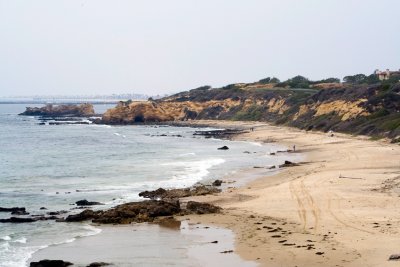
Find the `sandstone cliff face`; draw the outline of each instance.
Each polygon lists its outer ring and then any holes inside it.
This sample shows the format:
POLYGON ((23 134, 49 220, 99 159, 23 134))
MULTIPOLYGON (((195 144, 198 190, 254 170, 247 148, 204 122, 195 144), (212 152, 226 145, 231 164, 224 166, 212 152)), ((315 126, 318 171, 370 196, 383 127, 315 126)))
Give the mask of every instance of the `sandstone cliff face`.
POLYGON ((311 89, 262 89, 258 88, 252 89, 210 89, 194 90, 177 94, 161 100, 138 102, 122 102, 114 108, 107 111, 102 118, 103 122, 109 124, 126 124, 173 121, 208 119, 251 120, 265 121, 293 126, 305 129, 316 129, 325 131, 329 130, 394 137, 400 135, 400 84, 390 88, 385 88, 378 86, 351 88, 340 88, 316 90, 311 89))
POLYGON ((52 117, 61 116, 90 116, 95 114, 94 109, 92 104, 84 103, 86 104, 74 105, 53 105, 49 104, 45 106, 40 108, 36 107, 27 107, 25 111, 19 115, 40 116, 44 116, 44 117, 48 116, 52 117))

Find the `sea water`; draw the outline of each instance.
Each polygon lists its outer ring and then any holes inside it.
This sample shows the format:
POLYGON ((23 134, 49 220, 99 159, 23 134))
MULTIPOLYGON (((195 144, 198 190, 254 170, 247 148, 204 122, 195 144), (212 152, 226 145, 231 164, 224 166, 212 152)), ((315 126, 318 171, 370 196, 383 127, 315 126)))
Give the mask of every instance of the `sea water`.
MULTIPOLYGON (((237 171, 255 166, 265 166, 281 164, 287 156, 270 156, 269 153, 283 148, 275 144, 266 144, 262 145, 257 143, 221 140, 192 135, 198 129, 187 127, 155 126, 114 126, 90 124, 86 125, 39 125, 38 118, 29 116, 18 116, 25 109, 25 105, 17 104, 0 104, 0 207, 24 207, 32 215, 43 215, 47 212, 64 210, 69 211, 76 207, 73 203, 83 199, 105 203, 101 208, 106 208, 130 201, 140 200, 138 193, 145 190, 153 190, 160 187, 167 188, 187 187, 199 182, 209 182, 215 179, 227 179, 237 171), (227 145, 230 150, 220 150, 216 148, 227 145)), ((93 226, 85 224, 61 223, 50 221, 18 224, 4 223, 0 224, 0 267, 18 267, 27 266, 29 259, 35 251, 58 244, 73 242, 78 238, 97 234, 100 230, 93 226)), ((109 107, 98 105, 94 107, 99 114, 109 107)), ((0 213, 0 218, 10 218, 10 213, 0 213)))

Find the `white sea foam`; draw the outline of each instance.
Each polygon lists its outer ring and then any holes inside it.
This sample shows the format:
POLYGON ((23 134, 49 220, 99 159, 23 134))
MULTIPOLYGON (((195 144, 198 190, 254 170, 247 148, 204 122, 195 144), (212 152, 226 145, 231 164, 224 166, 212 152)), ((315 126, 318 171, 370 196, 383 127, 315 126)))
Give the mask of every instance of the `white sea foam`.
POLYGON ((194 156, 197 154, 193 152, 189 153, 184 153, 179 155, 179 157, 194 156))
POLYGON ((0 237, 0 240, 7 241, 11 240, 11 237, 7 235, 8 236, 0 237))
POLYGON ((22 237, 12 242, 19 243, 25 244, 27 242, 27 238, 23 237, 22 237))

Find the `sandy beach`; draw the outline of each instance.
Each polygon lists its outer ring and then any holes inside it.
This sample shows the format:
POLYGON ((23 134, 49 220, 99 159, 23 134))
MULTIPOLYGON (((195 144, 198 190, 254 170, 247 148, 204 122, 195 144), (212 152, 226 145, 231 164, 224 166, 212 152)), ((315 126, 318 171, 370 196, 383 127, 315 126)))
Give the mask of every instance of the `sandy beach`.
MULTIPOLYGON (((367 137, 346 135, 335 133, 308 132, 292 128, 272 126, 264 123, 250 122, 215 121, 193 121, 191 125, 226 128, 235 127, 254 130, 234 137, 235 140, 275 143, 291 149, 296 145, 296 152, 299 162, 298 166, 282 168, 278 171, 269 169, 270 165, 260 166, 252 170, 244 170, 224 180, 238 180, 233 184, 224 184, 226 190, 219 194, 183 199, 181 201, 195 200, 212 203, 222 207, 224 211, 220 214, 202 215, 189 215, 177 217, 189 230, 180 229, 184 237, 200 243, 188 249, 183 241, 171 249, 184 251, 190 257, 182 259, 181 263, 196 266, 220 266, 220 262, 229 263, 229 266, 253 266, 255 262, 262 266, 393 266, 399 262, 388 260, 390 255, 400 253, 399 242, 400 213, 398 207, 400 176, 400 146, 382 141, 372 141, 367 137), (226 238, 227 229, 231 229, 234 234, 226 238), (234 253, 220 254, 225 249, 234 251, 234 253), (212 241, 219 241, 218 245, 207 245, 212 241)), ((84 238, 75 242, 42 250, 34 255, 33 259, 38 260, 45 258, 60 258, 82 264, 99 260, 117 263, 121 266, 128 266, 132 259, 140 257, 141 253, 131 253, 131 241, 137 234, 138 229, 149 231, 146 226, 103 227, 103 232, 96 236, 84 238), (108 251, 107 256, 100 253, 104 250, 108 251), (84 255, 78 251, 87 251, 84 255)), ((163 252, 154 261, 155 266, 163 261, 163 252)), ((163 235, 170 233, 162 231, 163 235)))
POLYGON ((261 177, 241 188, 233 188, 216 196, 197 197, 197 200, 206 201, 219 205, 224 209, 223 214, 216 216, 191 216, 191 219, 204 223, 212 223, 232 229, 236 234, 236 251, 246 260, 255 260, 262 266, 396 266, 398 262, 388 260, 390 255, 400 253, 399 243, 400 237, 399 231, 400 221, 398 184, 400 183, 400 146, 382 141, 371 141, 366 137, 357 137, 335 133, 333 137, 326 133, 303 131, 291 128, 271 126, 261 123, 199 121, 192 124, 207 124, 211 126, 226 127, 238 126, 247 128, 254 127, 254 131, 236 137, 237 140, 251 140, 259 142, 275 142, 286 145, 289 149, 296 145, 296 153, 302 153, 305 157, 304 162, 298 166, 285 168, 276 175, 261 177))

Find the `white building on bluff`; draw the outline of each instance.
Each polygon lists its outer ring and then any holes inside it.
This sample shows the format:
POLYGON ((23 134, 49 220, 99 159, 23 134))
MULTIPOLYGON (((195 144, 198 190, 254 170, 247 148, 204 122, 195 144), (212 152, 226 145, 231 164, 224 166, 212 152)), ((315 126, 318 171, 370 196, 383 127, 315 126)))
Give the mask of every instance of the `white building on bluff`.
POLYGON ((377 69, 378 70, 375 70, 374 74, 378 76, 379 80, 385 80, 389 79, 391 75, 397 75, 395 76, 399 75, 400 77, 400 70, 396 71, 391 71, 388 69, 385 70, 387 71, 381 71, 377 69))

